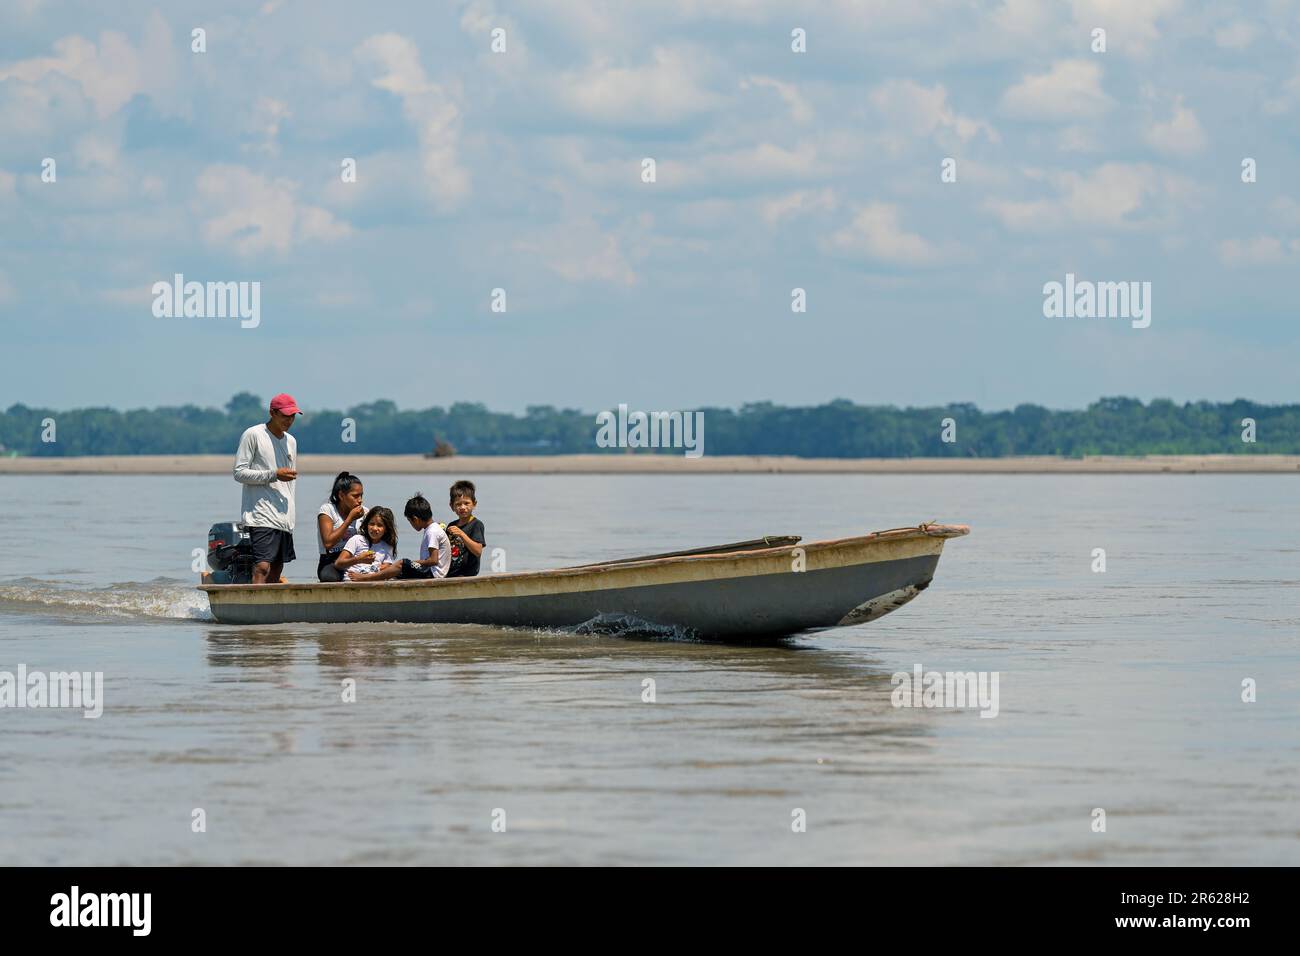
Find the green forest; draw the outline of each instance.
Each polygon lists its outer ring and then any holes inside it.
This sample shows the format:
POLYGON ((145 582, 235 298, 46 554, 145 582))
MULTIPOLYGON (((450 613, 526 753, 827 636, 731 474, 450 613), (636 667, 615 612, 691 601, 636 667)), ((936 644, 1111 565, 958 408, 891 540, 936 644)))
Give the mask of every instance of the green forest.
MULTIPOLYGON (((1151 401, 1113 397, 1100 399, 1082 410, 1052 410, 1027 403, 1010 410, 985 412, 968 403, 923 408, 859 405, 843 399, 812 407, 787 407, 766 403, 746 404, 738 409, 704 408, 704 450, 707 455, 787 455, 803 457, 996 457, 1016 455, 1175 454, 1300 454, 1300 405, 1265 405, 1239 399, 1230 403, 1151 401), (1253 441, 1243 440, 1246 419, 1253 420, 1253 441), (953 420, 947 431, 954 441, 944 441, 944 419, 953 420)), ((342 410, 313 410, 293 426, 300 453, 429 454, 440 441, 460 455, 627 454, 627 449, 597 447, 596 413, 548 406, 531 406, 522 414, 494 412, 479 404, 461 403, 422 410, 401 410, 391 401, 377 401, 342 410), (344 418, 355 421, 354 435, 345 434, 344 418)), ((190 405, 121 411, 104 407, 58 411, 15 404, 0 414, 0 455, 39 456, 233 454, 243 429, 267 418, 265 400, 251 393, 239 393, 220 409, 190 405)), ((681 449, 635 449, 637 454, 681 454, 681 449)))

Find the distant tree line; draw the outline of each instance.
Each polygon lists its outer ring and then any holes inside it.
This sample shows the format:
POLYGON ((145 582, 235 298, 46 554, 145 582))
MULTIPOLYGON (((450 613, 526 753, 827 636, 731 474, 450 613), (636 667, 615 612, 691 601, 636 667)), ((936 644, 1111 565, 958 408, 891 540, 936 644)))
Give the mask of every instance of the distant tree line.
MULTIPOLYGON (((1151 401, 1114 397, 1101 399, 1082 410, 1053 410, 1025 403, 1009 411, 985 412, 967 403, 922 408, 858 405, 842 399, 814 407, 787 407, 766 403, 746 404, 737 410, 704 408, 704 448, 707 455, 788 455, 804 457, 993 457, 1027 455, 1254 453, 1300 454, 1300 405, 1264 405, 1240 399, 1230 403, 1151 401), (1255 442, 1243 441, 1247 419, 1253 420, 1255 442), (944 441, 944 419, 953 420, 948 432, 956 441, 944 441)), ((595 413, 533 405, 520 415, 490 411, 481 404, 458 403, 446 408, 402 411, 391 401, 377 401, 342 410, 317 410, 301 419, 293 429, 303 453, 429 454, 440 441, 462 454, 485 455, 624 453, 626 449, 597 447, 595 413), (344 418, 354 421, 354 441, 347 443, 344 418)), ((222 410, 191 405, 122 411, 103 407, 61 411, 13 405, 0 415, 0 454, 43 456, 162 454, 233 454, 242 429, 266 418, 266 402, 250 393, 239 393, 222 410)), ((637 453, 681 454, 680 449, 637 449, 637 453)))

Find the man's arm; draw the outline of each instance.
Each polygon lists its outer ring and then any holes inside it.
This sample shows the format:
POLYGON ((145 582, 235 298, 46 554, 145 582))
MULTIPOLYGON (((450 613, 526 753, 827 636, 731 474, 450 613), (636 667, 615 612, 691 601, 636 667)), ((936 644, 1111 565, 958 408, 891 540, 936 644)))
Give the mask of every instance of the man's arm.
POLYGON ((234 467, 234 479, 241 484, 258 485, 267 485, 276 480, 276 471, 272 469, 253 467, 252 463, 257 451, 256 437, 251 433, 246 433, 241 439, 234 467))

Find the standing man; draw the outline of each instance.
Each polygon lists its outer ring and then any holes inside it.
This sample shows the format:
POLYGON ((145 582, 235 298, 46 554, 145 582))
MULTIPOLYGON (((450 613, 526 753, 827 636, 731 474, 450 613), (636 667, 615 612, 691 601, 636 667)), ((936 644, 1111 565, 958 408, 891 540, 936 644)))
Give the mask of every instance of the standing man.
POLYGON ((287 433, 301 412, 292 396, 281 393, 271 400, 269 422, 248 428, 241 436, 234 468, 234 479, 242 485, 242 524, 249 531, 255 564, 252 574, 252 584, 280 583, 284 564, 296 559, 292 534, 295 524, 296 439, 287 433))

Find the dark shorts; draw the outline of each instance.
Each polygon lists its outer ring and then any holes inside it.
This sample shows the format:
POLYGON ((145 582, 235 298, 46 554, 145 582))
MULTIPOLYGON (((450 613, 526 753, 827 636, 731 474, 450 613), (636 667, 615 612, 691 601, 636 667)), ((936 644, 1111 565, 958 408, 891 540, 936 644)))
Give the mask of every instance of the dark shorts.
POLYGON ((402 559, 401 564, 401 570, 399 574, 399 579, 430 579, 434 577, 433 568, 426 568, 422 567, 408 559, 402 559))
POLYGON ((276 529, 257 527, 248 528, 253 557, 256 562, 288 563, 296 559, 292 533, 276 529))
POLYGON ((336 551, 320 555, 318 563, 318 580, 327 583, 337 583, 344 580, 344 572, 339 570, 334 563, 341 552, 336 551))

